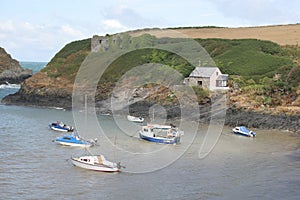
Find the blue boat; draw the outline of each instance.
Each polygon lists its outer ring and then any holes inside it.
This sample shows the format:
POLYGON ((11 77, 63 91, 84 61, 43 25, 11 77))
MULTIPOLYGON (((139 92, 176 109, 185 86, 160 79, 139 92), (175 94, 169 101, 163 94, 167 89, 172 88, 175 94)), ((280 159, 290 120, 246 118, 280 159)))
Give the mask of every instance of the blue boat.
POLYGON ((256 133, 250 130, 249 130, 244 126, 237 126, 239 127, 234 127, 236 128, 232 129, 234 133, 240 135, 248 137, 255 137, 256 135, 256 133))
POLYGON ((97 141, 97 139, 91 140, 86 140, 80 137, 78 134, 74 133, 75 134, 67 134, 60 137, 57 137, 54 141, 59 144, 68 146, 81 147, 90 147, 94 145, 97 141))
POLYGON ((49 124, 49 128, 56 131, 67 132, 73 132, 74 130, 75 129, 71 126, 69 126, 65 124, 61 121, 54 121, 56 122, 51 122, 53 123, 49 124))
POLYGON ((139 135, 141 139, 151 142, 166 144, 176 144, 180 143, 180 139, 183 134, 184 134, 183 131, 179 131, 178 128, 172 127, 173 126, 163 125, 153 124, 149 124, 145 126, 142 126, 142 128, 139 132, 139 135))

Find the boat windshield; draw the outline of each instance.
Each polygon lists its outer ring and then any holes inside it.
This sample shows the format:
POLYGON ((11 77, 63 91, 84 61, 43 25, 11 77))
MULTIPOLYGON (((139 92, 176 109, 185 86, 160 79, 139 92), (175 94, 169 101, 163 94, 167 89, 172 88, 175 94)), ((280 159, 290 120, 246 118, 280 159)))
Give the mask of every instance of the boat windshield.
POLYGON ((248 133, 249 131, 245 126, 241 126, 240 129, 242 131, 248 133))

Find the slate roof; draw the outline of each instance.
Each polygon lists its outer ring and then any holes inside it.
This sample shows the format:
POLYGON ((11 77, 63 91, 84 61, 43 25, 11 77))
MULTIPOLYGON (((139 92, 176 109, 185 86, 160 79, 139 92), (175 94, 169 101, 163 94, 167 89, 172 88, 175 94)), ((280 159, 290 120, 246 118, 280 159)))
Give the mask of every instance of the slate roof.
POLYGON ((207 78, 211 77, 211 75, 219 68, 217 67, 196 67, 192 72, 190 75, 190 77, 207 77, 207 78))
POLYGON ((228 79, 228 74, 222 74, 218 76, 216 80, 218 80, 227 81, 228 79))

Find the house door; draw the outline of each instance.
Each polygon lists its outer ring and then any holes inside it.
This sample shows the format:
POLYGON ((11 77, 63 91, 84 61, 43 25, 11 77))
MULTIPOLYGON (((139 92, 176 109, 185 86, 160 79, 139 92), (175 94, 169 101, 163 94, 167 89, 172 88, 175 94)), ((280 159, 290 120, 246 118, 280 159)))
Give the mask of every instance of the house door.
POLYGON ((199 84, 197 85, 202 87, 202 81, 198 81, 197 83, 199 84))

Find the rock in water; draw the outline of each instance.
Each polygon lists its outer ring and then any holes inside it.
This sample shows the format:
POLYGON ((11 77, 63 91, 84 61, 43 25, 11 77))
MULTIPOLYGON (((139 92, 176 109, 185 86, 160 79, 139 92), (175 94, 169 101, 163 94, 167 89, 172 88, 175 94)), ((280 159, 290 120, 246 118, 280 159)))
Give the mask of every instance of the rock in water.
POLYGON ((32 70, 28 69, 24 69, 20 66, 19 62, 11 57, 11 55, 6 52, 4 48, 0 47, 0 84, 6 84, 7 82, 13 84, 19 84, 23 82, 26 79, 32 76, 33 73, 32 70))

